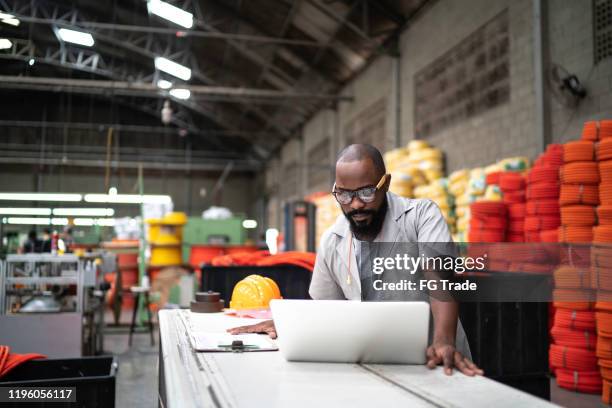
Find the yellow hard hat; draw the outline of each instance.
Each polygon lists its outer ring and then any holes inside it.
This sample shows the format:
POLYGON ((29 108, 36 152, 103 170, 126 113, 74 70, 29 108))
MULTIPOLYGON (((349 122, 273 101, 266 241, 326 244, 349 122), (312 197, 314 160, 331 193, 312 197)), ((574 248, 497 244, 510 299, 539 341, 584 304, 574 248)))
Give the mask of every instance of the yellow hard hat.
POLYGON ((235 285, 230 303, 230 308, 235 309, 244 309, 267 308, 271 299, 281 299, 280 291, 277 285, 272 279, 258 275, 249 275, 235 285))

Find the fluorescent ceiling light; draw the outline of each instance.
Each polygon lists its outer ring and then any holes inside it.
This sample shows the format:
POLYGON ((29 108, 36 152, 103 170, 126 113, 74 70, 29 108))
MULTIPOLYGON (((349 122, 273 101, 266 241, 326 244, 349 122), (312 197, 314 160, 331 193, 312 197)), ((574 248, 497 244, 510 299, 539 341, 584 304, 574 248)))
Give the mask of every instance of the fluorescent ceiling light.
POLYGON ((96 220, 96 224, 100 226, 114 226, 115 224, 115 219, 109 218, 101 218, 96 220))
POLYGON ((10 18, 6 19, 3 19, 2 22, 9 25, 16 26, 16 27, 20 25, 20 20, 19 20, 15 18, 10 18))
POLYGON ((115 224, 115 220, 111 218, 96 218, 98 219, 90 218, 75 218, 72 223, 76 226, 91 226, 95 225, 106 226, 114 226, 115 224))
POLYGON ((0 12, 0 21, 7 24, 15 26, 19 26, 20 22, 20 20, 19 20, 12 15, 6 13, 0 12))
POLYGON ((162 89, 169 89, 172 87, 172 83, 166 80, 162 79, 161 79, 157 81, 157 86, 162 89))
POLYGON ((66 218, 53 218, 51 219, 51 223, 52 225, 56 225, 63 226, 68 225, 68 219, 66 218))
POLYGON ((54 208, 53 211, 53 215, 58 216, 113 216, 115 212, 113 208, 54 208))
POLYGON ((0 208, 0 214, 7 215, 38 215, 47 216, 51 215, 51 208, 0 208))
POLYGON ((12 42, 9 40, 5 38, 0 38, 0 49, 8 49, 12 47, 12 42))
POLYGON ((169 21, 186 28, 191 28, 193 25, 193 14, 179 8, 169 3, 158 0, 148 0, 147 6, 149 13, 154 14, 169 21))
POLYGON ((62 41, 68 42, 89 47, 93 46, 95 42, 94 41, 93 36, 89 33, 63 28, 58 29, 58 35, 62 41))
POLYGON ((81 201, 82 197, 81 194, 65 194, 43 193, 0 193, 0 200, 19 201, 53 201, 76 202, 81 201))
POLYGON ((137 204, 143 203, 168 203, 172 202, 171 197, 167 195, 138 195, 118 194, 114 195, 102 194, 86 194, 84 198, 86 202, 105 203, 137 204))
POLYGON ((156 68, 157 69, 164 72, 186 81, 191 78, 191 69, 168 59, 163 57, 155 57, 154 63, 156 68))
POLYGON ((20 217, 8 217, 6 222, 7 224, 22 225, 50 225, 50 218, 42 218, 20 217))
POLYGON ((186 100, 190 98, 190 90, 186 89, 171 89, 169 92, 170 95, 178 99, 186 100))
POLYGON ((248 229, 253 229, 257 227, 257 222, 256 220, 248 219, 244 219, 242 223, 243 228, 248 229))

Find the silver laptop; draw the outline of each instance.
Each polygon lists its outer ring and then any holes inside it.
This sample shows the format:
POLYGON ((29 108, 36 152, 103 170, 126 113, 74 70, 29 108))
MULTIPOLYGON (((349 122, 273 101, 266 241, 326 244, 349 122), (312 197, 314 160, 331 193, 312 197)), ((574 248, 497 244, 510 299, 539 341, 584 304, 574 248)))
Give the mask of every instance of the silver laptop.
POLYGON ((272 300, 270 305, 278 336, 277 342, 281 353, 286 360, 293 361, 337 362, 350 363, 425 364, 429 325, 429 304, 425 302, 368 302, 333 300, 272 300))

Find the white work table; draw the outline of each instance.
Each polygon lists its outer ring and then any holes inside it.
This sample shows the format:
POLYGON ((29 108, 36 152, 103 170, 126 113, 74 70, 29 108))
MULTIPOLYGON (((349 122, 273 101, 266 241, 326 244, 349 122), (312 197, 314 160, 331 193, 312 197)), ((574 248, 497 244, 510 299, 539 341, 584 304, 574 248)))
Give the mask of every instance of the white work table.
MULTIPOLYGON (((172 408, 209 407, 339 407, 403 406, 408 407, 550 407, 555 406, 548 402, 483 377, 469 377, 456 372, 451 376, 445 375, 441 369, 430 370, 424 366, 400 365, 376 365, 288 362, 277 351, 236 353, 228 352, 206 353, 194 352, 186 334, 186 327, 179 314, 186 311, 172 310, 162 310, 159 314, 161 344, 160 349, 160 374, 159 385, 160 407, 172 408)), ((221 332, 231 327, 259 322, 256 320, 231 317, 217 314, 191 314, 190 318, 206 331, 221 332)))

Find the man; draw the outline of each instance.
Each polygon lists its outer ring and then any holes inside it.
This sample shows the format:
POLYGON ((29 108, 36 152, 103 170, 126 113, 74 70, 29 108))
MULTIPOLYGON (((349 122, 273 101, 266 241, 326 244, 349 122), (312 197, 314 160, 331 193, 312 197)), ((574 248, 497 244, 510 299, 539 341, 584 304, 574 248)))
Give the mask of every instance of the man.
POLYGON ((37 234, 35 230, 31 230, 28 234, 28 236, 27 240, 23 243, 22 253, 37 253, 41 252, 41 241, 37 238, 37 234))
MULTIPOLYGON (((357 268, 364 256, 360 248, 375 241, 385 243, 448 243, 452 241, 447 225, 438 207, 430 200, 405 199, 388 192, 391 176, 387 174, 382 155, 374 146, 363 144, 355 144, 347 147, 338 154, 335 172, 336 180, 332 191, 342 209, 345 217, 339 217, 333 226, 323 234, 320 245, 309 291, 311 298, 317 299, 380 300, 380 296, 370 290, 367 277, 361 276, 364 268, 357 268)), ((445 373, 451 375, 453 367, 470 376, 484 374, 470 359, 469 347, 463 329, 458 320, 458 307, 455 301, 444 301, 430 295, 429 300, 433 317, 433 329, 430 338, 431 344, 427 350, 427 366, 432 368, 443 363, 445 373)), ((244 332, 266 332, 272 337, 277 337, 273 321, 267 321, 254 325, 235 328, 228 330, 233 334, 244 332)), ((406 298, 388 298, 384 300, 411 300, 406 298)), ((409 298, 413 294, 399 294, 409 298)))

